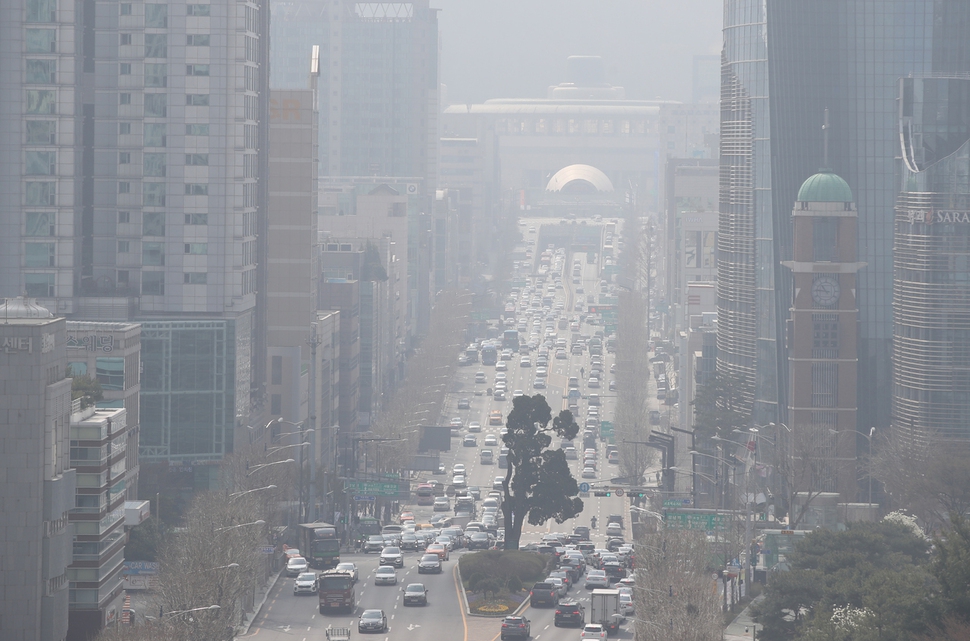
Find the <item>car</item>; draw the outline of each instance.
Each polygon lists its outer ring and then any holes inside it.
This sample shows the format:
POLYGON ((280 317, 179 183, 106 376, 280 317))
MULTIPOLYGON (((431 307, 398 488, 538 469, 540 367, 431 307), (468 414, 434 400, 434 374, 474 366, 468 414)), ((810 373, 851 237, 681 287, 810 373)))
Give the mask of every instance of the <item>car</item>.
POLYGON ((452 485, 457 489, 462 489, 467 486, 466 479, 465 475, 459 474, 453 477, 452 481, 452 485))
POLYGON ((557 604, 555 615, 554 624, 557 628, 566 625, 571 625, 581 627, 585 625, 585 608, 581 603, 574 601, 563 601, 557 604))
POLYGON ((476 436, 469 434, 463 438, 462 445, 465 447, 477 447, 477 440, 476 436))
POLYGON ((531 635, 531 625, 530 620, 522 616, 507 616, 502 620, 501 633, 501 640, 512 638, 529 638, 531 635))
POLYGON ((437 468, 432 473, 436 475, 441 475, 445 474, 445 468, 444 464, 439 464, 437 468))
POLYGON ((504 487, 505 477, 503 476, 496 476, 493 481, 492 486, 494 490, 504 491, 504 487))
POLYGON ((587 479, 595 479, 597 475, 595 468, 587 466, 583 470, 581 474, 582 478, 587 479))
POLYGON ((490 434, 485 436, 484 443, 485 446, 489 446, 498 447, 498 438, 494 435, 490 434))
POLYGON ((606 533, 607 537, 623 537, 623 529, 621 525, 614 523, 609 523, 606 528, 606 533))
POLYGON ((395 568, 390 565, 380 565, 377 569, 375 574, 374 585, 393 585, 397 584, 397 577, 395 568))
POLYGON ((604 627, 599 624, 586 624, 583 629, 580 639, 582 640, 587 639, 595 639, 603 641, 607 640, 607 633, 604 627))
POLYGON ((620 613, 626 616, 633 615, 635 609, 632 595, 628 593, 621 593, 619 596, 619 601, 620 613))
POLYGON ((452 468, 452 475, 465 474, 466 470, 466 466, 462 463, 455 463, 452 468))
POLYGON ((356 564, 351 562, 343 562, 336 565, 335 570, 341 572, 345 572, 351 574, 355 583, 358 581, 359 577, 358 570, 356 564))
POLYGON ((379 552, 383 550, 385 546, 385 543, 383 537, 379 535, 370 535, 362 548, 364 553, 379 552))
POLYGON ((471 421, 468 425, 468 432, 479 433, 483 430, 482 429, 481 423, 478 421, 471 421))
POLYGON ((578 460, 578 455, 577 451, 575 447, 565 447, 563 449, 565 456, 566 460, 578 460))
POLYGON ((290 558, 287 562, 286 569, 287 576, 296 577, 305 572, 309 569, 309 565, 306 559, 300 556, 290 558))
POLYGON ((461 428, 463 425, 463 420, 459 417, 455 417, 450 419, 449 426, 453 428, 461 428))
POLYGON ((544 389, 546 388, 546 384, 544 379, 542 378, 536 378, 533 383, 533 388, 536 389, 544 389))
POLYGON ((298 575, 294 583, 293 591, 294 595, 309 594, 317 594, 317 574, 314 572, 305 572, 298 575))
POLYGON ((600 386, 600 382, 598 377, 590 377, 587 382, 587 386, 590 388, 599 388, 600 386))
POLYGON ((536 607, 540 605, 554 606, 558 602, 559 592, 559 588, 553 584, 545 581, 541 581, 534 584, 530 592, 529 598, 531 607, 536 607))
POLYGON ((389 565, 401 568, 404 568, 404 556, 402 550, 398 547, 385 547, 382 551, 379 558, 379 564, 383 566, 389 565))
POLYGON ((408 522, 414 522, 414 516, 413 512, 409 511, 402 511, 399 516, 399 520, 402 525, 406 524, 408 522))
POLYGON ((535 370, 535 376, 538 378, 546 378, 548 373, 547 367, 537 367, 535 370))
POLYGON ((500 360, 495 364, 495 368, 497 372, 506 372, 508 368, 507 364, 504 360, 500 360))
POLYGON ((487 377, 485 371, 477 371, 475 375, 475 383, 482 384, 487 383, 487 377))
POLYGON ((609 391, 617 391, 617 385, 616 380, 610 380, 608 386, 609 391))
POLYGON ((590 528, 586 526, 575 526, 574 529, 573 534, 578 537, 583 541, 590 541, 590 528))
POLYGON ((386 633, 388 629, 387 617, 382 609, 368 609, 363 611, 358 622, 358 632, 361 633, 371 632, 386 633))
POLYGON ((466 488, 466 493, 470 496, 475 500, 481 500, 481 491, 480 487, 476 486, 470 486, 466 488))
POLYGON ((451 507, 449 499, 446 497, 435 497, 433 504, 433 511, 437 512, 444 511, 449 511, 451 507))
POLYGON ((552 584, 557 587, 559 597, 564 597, 568 593, 569 585, 559 577, 547 577, 545 581, 552 584))
POLYGON ((492 544, 492 540, 488 533, 484 532, 473 532, 469 535, 467 548, 470 550, 479 549, 486 550, 490 548, 492 544))
POLYGON ((501 410, 492 410, 489 415, 489 425, 501 425, 504 420, 501 410))
POLYGON ((442 560, 438 553, 424 553, 418 563, 418 573, 442 573, 442 560))
POLYGON ((470 409, 470 399, 465 397, 459 399, 457 407, 459 410, 464 409, 470 409))
POLYGON ((558 359, 563 360, 568 358, 568 355, 565 349, 558 349, 555 355, 555 358, 558 359))
POLYGON ((519 363, 520 367, 525 368, 531 368, 532 364, 531 361, 532 360, 527 357, 522 357, 519 363))
POLYGON ((447 546, 441 543, 433 543, 427 546, 426 552, 430 554, 435 554, 439 557, 440 561, 447 561, 450 557, 450 552, 447 546))
POLYGON ((586 574, 585 589, 590 590, 602 588, 604 589, 610 587, 610 583, 609 578, 604 570, 592 569, 586 574))
POLYGON ((428 602, 427 597, 428 591, 423 583, 413 583, 408 585, 404 588, 403 603, 404 606, 413 605, 419 605, 426 606, 428 602))

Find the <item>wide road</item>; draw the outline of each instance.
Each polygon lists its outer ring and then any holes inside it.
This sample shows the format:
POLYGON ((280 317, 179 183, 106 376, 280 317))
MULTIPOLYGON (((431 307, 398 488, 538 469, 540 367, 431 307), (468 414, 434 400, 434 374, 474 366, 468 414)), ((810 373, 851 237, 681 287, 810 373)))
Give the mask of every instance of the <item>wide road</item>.
MULTIPOLYGON (((605 443, 599 442, 596 478, 581 479, 582 431, 589 412, 588 394, 599 393, 602 402, 599 415, 602 420, 612 420, 615 393, 608 389, 614 357, 603 349, 601 388, 591 389, 580 374, 581 367, 588 378, 592 360, 587 351, 577 355, 569 353, 573 334, 592 336, 604 327, 581 322, 579 332, 571 331, 568 325, 586 312, 588 294, 598 298, 601 292, 600 264, 587 264, 585 254, 573 256, 567 251, 562 258, 560 288, 551 275, 523 300, 522 292, 516 304, 516 326, 527 339, 535 328, 539 337, 544 337, 547 322, 554 322, 556 335, 567 339, 567 359, 555 359, 555 348, 550 353, 545 388, 536 389, 536 352, 529 354, 530 366, 522 366, 519 353, 505 361, 508 396, 504 402, 484 394, 487 388, 495 386, 497 368, 479 363, 459 368, 438 424, 443 425, 456 416, 462 419, 461 435, 451 439, 452 450, 441 454, 447 474, 437 477, 425 472, 418 481, 433 478, 448 484, 454 463, 465 464, 468 486, 480 486, 483 497, 492 487, 493 481, 507 472, 498 465, 501 425, 488 425, 490 411, 499 410, 504 418, 512 408, 512 394, 516 389, 530 395, 542 393, 555 414, 568 405, 564 397, 570 376, 579 377, 582 396, 575 417, 581 431, 575 443, 580 459, 570 462, 576 480, 594 485, 608 483, 611 477, 620 475, 616 465, 607 464, 605 443), (553 295, 553 312, 532 313, 531 300, 535 296, 553 295), (471 421, 478 421, 482 427, 474 446, 462 446, 471 421), (480 450, 487 448, 495 452, 493 465, 480 464, 480 450), (577 258, 581 267, 580 283, 573 283, 573 264, 577 258), (480 370, 486 373, 486 383, 475 383, 475 374, 480 370), (470 400, 470 409, 457 410, 461 398, 470 400), (559 329, 559 316, 567 318, 567 329, 559 329), (498 444, 485 446, 486 437, 494 437, 498 444), (555 315, 555 303, 562 303, 563 311, 555 315), (578 301, 584 311, 575 309, 578 301)), ((354 638, 358 637, 356 622, 363 609, 382 608, 388 617, 390 629, 386 635, 367 635, 377 641, 496 641, 500 634, 501 619, 466 616, 457 584, 456 561, 466 550, 453 552, 441 575, 417 575, 416 563, 421 553, 406 552, 405 568, 398 571, 398 587, 372 585, 378 556, 359 554, 342 555, 341 560, 357 563, 360 574, 357 611, 352 615, 319 615, 316 597, 292 595, 293 579, 281 577, 246 637, 263 641, 298 641, 324 639, 327 625, 351 627, 354 638), (401 587, 410 582, 422 582, 429 590, 429 606, 403 608, 401 587)), ((630 540, 629 500, 625 497, 596 497, 591 494, 584 499, 584 510, 579 516, 560 525, 552 521, 535 526, 526 524, 521 541, 523 545, 549 532, 571 532, 576 525, 589 525, 594 514, 600 523, 592 535, 593 542, 606 546, 605 527, 608 514, 623 514, 626 540, 630 540)), ((554 608, 525 608, 524 615, 531 620, 532 638, 553 641, 579 639, 579 630, 554 627, 554 608)), ((537 243, 542 224, 558 224, 558 220, 530 219, 521 228, 526 243, 537 243)), ((434 514, 430 506, 403 506, 414 513, 417 523, 427 523, 434 514)), ((567 597, 584 603, 589 615, 589 592, 582 587, 582 579, 567 597)), ((516 273, 534 283, 531 264, 516 273)), ((633 638, 628 623, 615 639, 633 638)), ((536 255, 546 248, 533 246, 536 255)), ((559 447, 558 439, 554 439, 552 447, 559 447)))

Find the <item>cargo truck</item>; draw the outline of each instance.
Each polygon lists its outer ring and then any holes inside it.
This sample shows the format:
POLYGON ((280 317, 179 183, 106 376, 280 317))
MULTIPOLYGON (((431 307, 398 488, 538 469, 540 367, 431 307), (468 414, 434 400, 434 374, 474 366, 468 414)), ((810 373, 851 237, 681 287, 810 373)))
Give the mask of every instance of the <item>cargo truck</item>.
POLYGON ((602 625, 608 634, 616 633, 625 617, 620 613, 619 590, 615 589, 594 589, 591 595, 590 616, 589 623, 602 625))

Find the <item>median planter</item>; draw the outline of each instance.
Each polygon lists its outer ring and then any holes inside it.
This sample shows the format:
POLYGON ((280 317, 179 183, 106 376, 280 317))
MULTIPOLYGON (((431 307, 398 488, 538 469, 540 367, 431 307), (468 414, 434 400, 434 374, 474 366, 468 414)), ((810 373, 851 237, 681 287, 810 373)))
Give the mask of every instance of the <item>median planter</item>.
POLYGON ((533 552, 517 551, 488 550, 462 556, 457 566, 467 613, 474 616, 493 617, 503 617, 514 613, 520 609, 527 600, 528 592, 523 590, 523 585, 531 584, 546 574, 546 558, 533 552))

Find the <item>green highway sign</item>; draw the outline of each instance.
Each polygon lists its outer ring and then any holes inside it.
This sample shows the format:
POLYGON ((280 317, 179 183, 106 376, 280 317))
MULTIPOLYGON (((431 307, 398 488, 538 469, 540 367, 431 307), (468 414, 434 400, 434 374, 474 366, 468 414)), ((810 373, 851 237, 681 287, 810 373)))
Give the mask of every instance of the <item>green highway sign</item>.
POLYGON ((691 498, 685 498, 683 499, 665 499, 663 502, 663 508, 671 508, 690 507, 692 502, 691 498))
POLYGON ((369 495, 390 497, 397 496, 400 492, 398 483, 394 482, 379 482, 352 480, 347 480, 343 483, 345 492, 360 495, 369 495))
POLYGON ((604 439, 607 438, 612 437, 614 433, 614 426, 612 422, 608 421, 601 421, 600 426, 600 437, 604 439))
POLYGON ((686 529, 710 531, 724 531, 728 529, 729 519, 730 515, 715 513, 691 513, 668 511, 665 514, 667 527, 678 529, 686 529))

